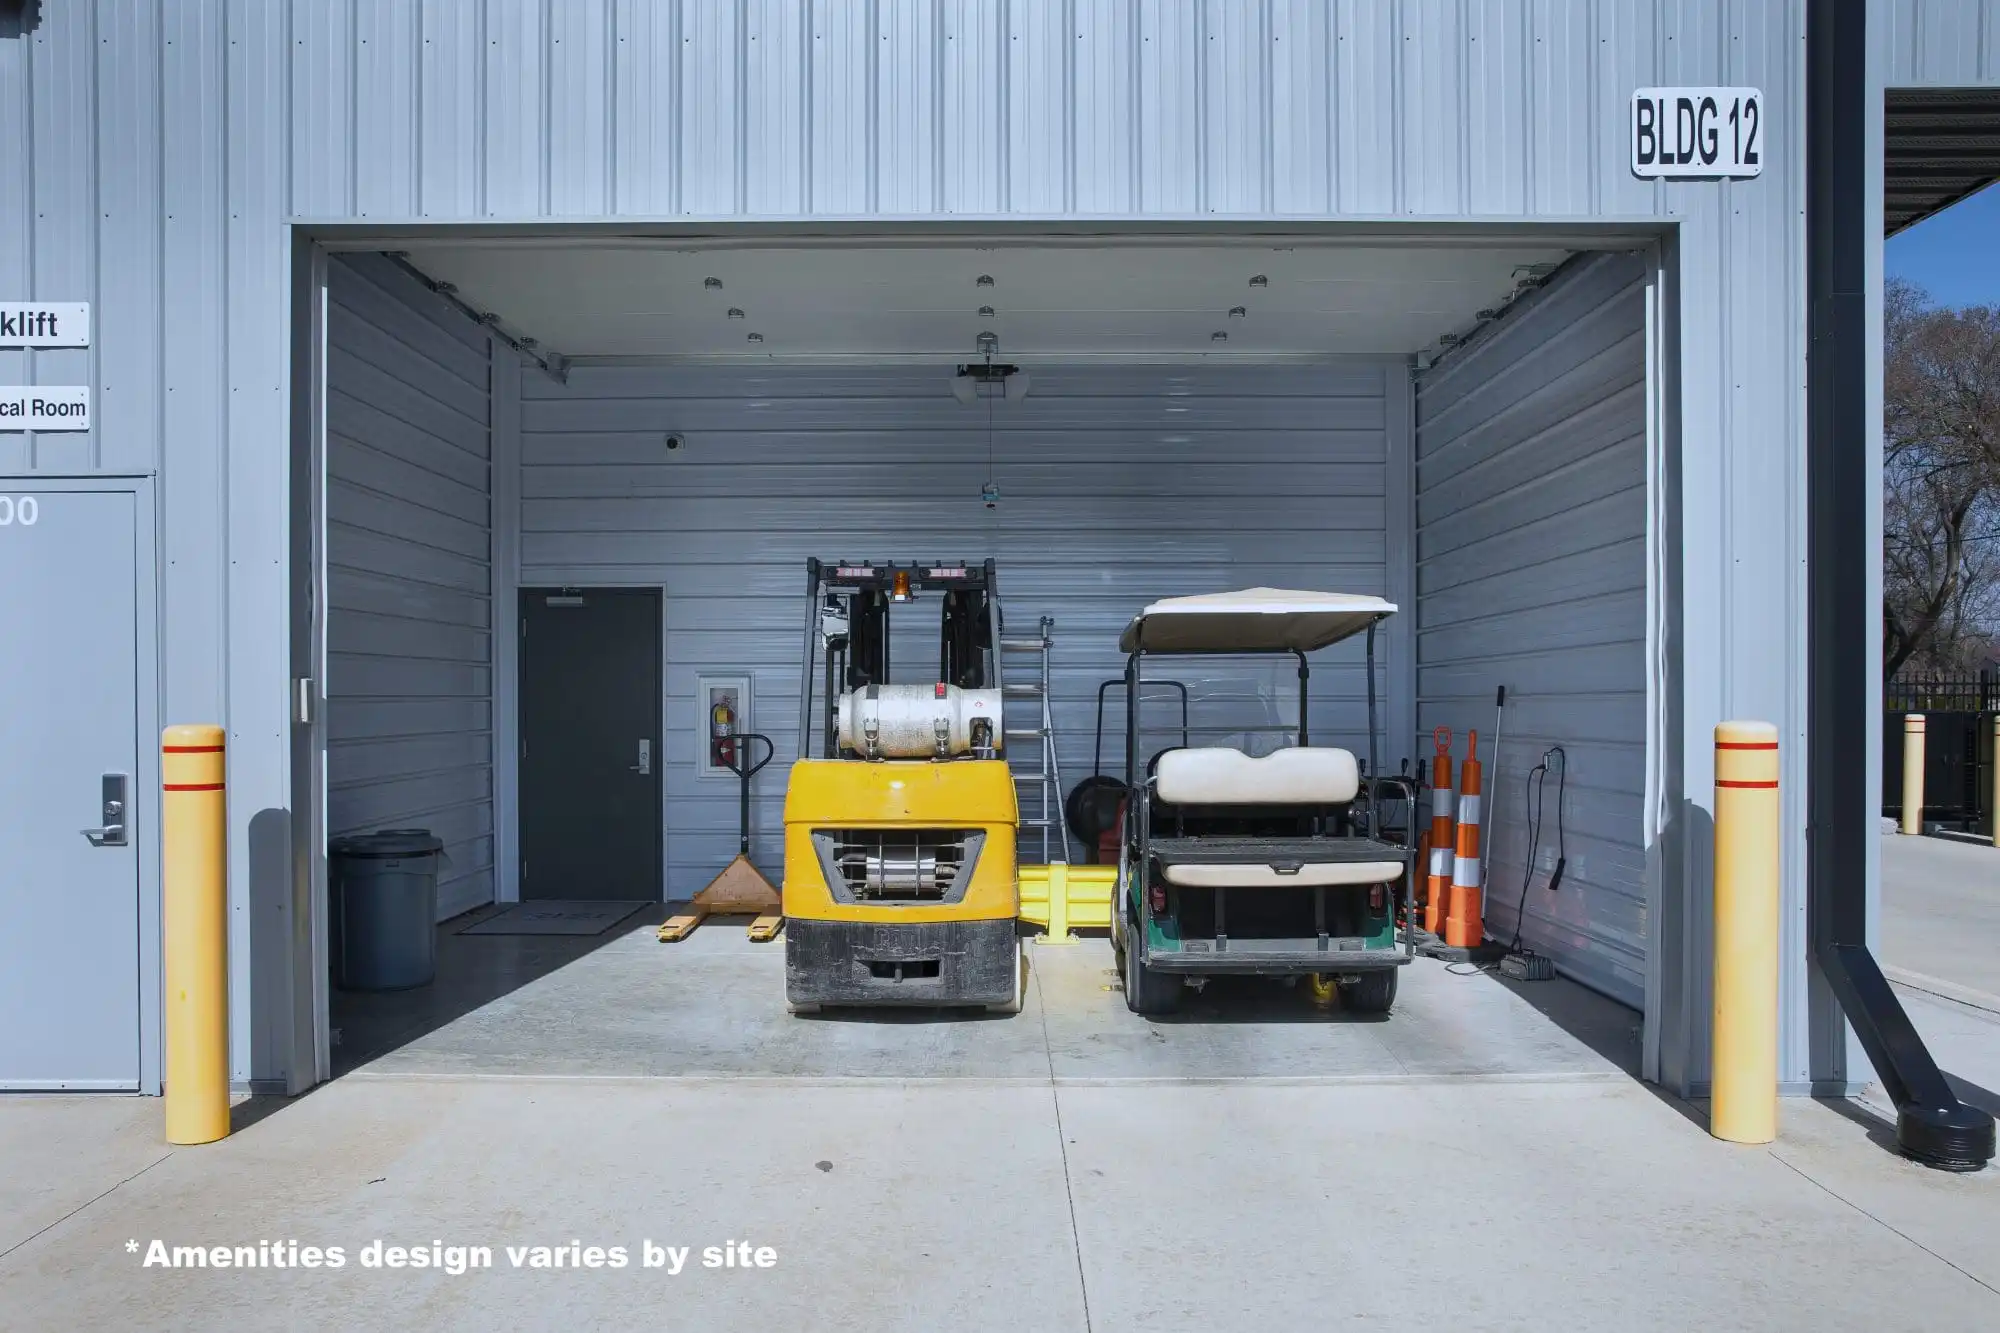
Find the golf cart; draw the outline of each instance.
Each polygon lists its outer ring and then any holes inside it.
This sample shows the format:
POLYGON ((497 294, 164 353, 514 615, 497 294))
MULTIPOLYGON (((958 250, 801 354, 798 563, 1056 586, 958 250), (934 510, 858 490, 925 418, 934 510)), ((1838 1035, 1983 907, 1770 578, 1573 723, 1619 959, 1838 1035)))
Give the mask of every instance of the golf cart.
POLYGON ((1168 599, 1149 605, 1125 628, 1119 645, 1126 654, 1126 804, 1112 937, 1128 1007, 1144 1015, 1171 1011, 1185 990, 1221 973, 1319 977, 1335 986, 1350 1012, 1386 1013, 1394 1003, 1398 968, 1413 958, 1414 940, 1397 943, 1397 894, 1406 919, 1410 909, 1413 817, 1402 819, 1403 837, 1391 842, 1382 835, 1383 802, 1409 785, 1382 781, 1376 757, 1374 645, 1377 624, 1397 607, 1374 596, 1260 589, 1168 599), (1139 702, 1148 658, 1198 656, 1282 655, 1296 659, 1299 691, 1295 742, 1258 758, 1227 746, 1170 745, 1142 761, 1139 702), (1368 763, 1365 775, 1350 750, 1310 743, 1308 654, 1361 633, 1367 634, 1368 763))

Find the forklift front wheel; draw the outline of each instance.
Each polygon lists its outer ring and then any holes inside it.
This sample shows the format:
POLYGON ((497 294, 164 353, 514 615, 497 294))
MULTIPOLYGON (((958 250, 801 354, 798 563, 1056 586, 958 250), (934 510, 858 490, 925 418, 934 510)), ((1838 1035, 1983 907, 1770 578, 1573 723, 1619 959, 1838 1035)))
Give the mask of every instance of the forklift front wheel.
POLYGON ((817 1003, 803 1002, 795 1002, 788 999, 786 1005, 788 1013, 795 1016, 809 1016, 819 1014, 821 1010, 821 1005, 817 1003))

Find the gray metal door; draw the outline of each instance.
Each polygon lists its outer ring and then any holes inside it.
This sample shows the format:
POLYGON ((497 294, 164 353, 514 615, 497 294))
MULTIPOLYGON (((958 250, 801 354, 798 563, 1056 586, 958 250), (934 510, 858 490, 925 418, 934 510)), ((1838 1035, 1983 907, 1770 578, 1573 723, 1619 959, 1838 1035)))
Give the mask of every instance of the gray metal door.
POLYGON ((0 986, 0 1088, 138 1089, 140 1078, 140 927, 138 843, 156 831, 133 827, 133 781, 138 773, 135 495, 115 492, 12 492, 0 481, 0 725, 0 986))
POLYGON ((520 882, 523 899, 659 899, 662 885, 661 724, 661 598, 654 590, 524 589, 520 595, 520 728, 522 747, 519 771, 520 882))

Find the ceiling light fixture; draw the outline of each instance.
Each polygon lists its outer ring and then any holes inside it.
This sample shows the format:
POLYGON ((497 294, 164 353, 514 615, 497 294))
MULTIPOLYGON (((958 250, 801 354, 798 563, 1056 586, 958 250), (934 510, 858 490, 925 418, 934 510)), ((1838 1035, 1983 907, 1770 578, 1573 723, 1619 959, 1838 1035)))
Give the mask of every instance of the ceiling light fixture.
POLYGON ((1211 333, 1211 340, 1218 343, 1228 341, 1228 334, 1224 331, 1218 330, 1211 333))
POLYGON ((996 309, 990 305, 980 306, 977 313, 980 318, 990 318, 996 316, 996 309))
POLYGON ((764 340, 764 335, 758 332, 752 332, 747 335, 747 342, 754 344, 761 344, 764 340))
POLYGON ((740 320, 745 318, 745 312, 740 308, 732 307, 727 310, 727 318, 733 320, 740 320))
POLYGON ((1267 288, 1269 284, 1268 276, 1261 274, 1250 277, 1249 286, 1253 288, 1267 288))
POLYGON ((1228 316, 1233 319, 1244 319, 1247 315, 1247 307, 1240 305, 1229 308, 1228 316))
POLYGON ((705 278, 703 284, 705 289, 710 290, 720 290, 724 287, 721 278, 711 276, 705 278))
POLYGON ((980 274, 976 280, 976 285, 980 287, 986 288, 995 287, 995 280, 991 275, 985 274, 980 274))

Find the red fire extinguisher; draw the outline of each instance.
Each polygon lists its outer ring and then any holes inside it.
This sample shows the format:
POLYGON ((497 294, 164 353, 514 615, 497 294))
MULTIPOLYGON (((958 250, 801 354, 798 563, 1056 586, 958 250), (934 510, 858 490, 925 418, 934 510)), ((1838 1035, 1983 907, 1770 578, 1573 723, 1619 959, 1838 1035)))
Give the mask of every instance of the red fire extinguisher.
POLYGON ((718 767, 733 770, 735 763, 736 739, 736 716, 730 696, 725 695, 720 697, 711 709, 711 748, 712 760, 718 767))

